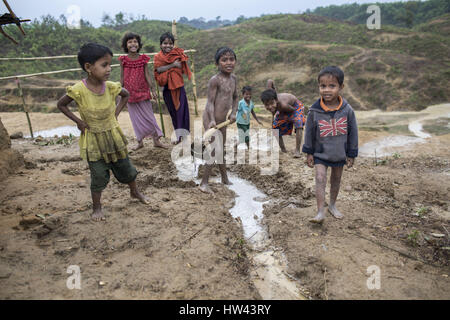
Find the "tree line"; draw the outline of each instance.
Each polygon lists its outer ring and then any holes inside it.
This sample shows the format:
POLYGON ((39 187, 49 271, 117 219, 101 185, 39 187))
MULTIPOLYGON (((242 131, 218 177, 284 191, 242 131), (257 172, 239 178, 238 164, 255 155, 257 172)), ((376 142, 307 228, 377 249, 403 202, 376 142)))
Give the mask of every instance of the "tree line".
MULTIPOLYGON (((381 23, 402 27, 410 28, 414 26, 428 21, 432 19, 450 12, 450 0, 429 0, 427 1, 411 1, 403 2, 381 3, 373 3, 380 7, 381 15, 381 23)), ((308 9, 305 13, 319 15, 346 21, 354 22, 360 24, 365 24, 368 17, 367 9, 370 4, 357 4, 356 2, 352 4, 336 5, 332 5, 325 7, 318 7, 313 10, 308 9)))

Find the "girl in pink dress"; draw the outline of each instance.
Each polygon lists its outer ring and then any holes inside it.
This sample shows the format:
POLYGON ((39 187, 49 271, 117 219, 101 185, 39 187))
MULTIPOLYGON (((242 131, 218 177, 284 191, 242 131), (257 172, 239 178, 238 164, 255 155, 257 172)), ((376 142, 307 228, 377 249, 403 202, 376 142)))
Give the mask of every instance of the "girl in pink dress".
POLYGON ((147 64, 150 59, 147 55, 138 53, 142 46, 140 35, 133 33, 126 33, 122 40, 122 47, 128 55, 119 57, 121 68, 121 85, 129 91, 130 95, 127 106, 130 117, 138 143, 134 150, 137 150, 143 147, 143 139, 146 137, 153 137, 154 146, 164 148, 168 147, 160 142, 160 138, 163 134, 156 121, 153 111, 150 99, 156 96, 153 91, 147 64))

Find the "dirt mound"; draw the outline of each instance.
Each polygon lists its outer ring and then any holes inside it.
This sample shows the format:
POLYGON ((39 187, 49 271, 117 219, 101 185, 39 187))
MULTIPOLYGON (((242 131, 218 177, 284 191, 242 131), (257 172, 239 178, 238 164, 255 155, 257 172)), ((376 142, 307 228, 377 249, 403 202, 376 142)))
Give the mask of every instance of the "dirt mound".
POLYGON ((24 165, 24 159, 22 155, 18 152, 12 149, 11 148, 11 142, 7 131, 0 118, 0 181, 2 181, 10 174, 14 172, 18 168, 24 165))

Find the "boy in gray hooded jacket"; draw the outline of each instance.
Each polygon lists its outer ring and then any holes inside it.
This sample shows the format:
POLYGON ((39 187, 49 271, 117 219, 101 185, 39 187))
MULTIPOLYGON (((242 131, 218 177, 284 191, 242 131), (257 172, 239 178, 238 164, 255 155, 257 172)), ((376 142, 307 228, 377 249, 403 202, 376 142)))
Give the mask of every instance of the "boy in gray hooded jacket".
POLYGON ((305 139, 302 151, 307 154, 307 164, 310 168, 315 167, 316 197, 318 213, 310 222, 322 224, 326 216, 324 211, 327 176, 327 168, 331 166, 330 189, 330 199, 328 210, 337 219, 344 218, 335 205, 339 190, 344 164, 351 168, 358 153, 358 132, 355 114, 351 106, 340 94, 344 86, 344 72, 339 68, 332 65, 323 69, 318 76, 320 97, 311 107, 307 119, 305 133, 305 139))

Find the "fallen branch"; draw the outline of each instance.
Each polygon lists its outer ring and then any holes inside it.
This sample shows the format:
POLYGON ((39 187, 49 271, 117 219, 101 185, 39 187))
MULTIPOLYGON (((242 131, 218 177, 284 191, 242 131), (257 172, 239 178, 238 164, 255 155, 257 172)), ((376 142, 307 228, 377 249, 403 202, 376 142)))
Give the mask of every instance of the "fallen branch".
POLYGON ((193 234, 188 238, 179 243, 173 250, 174 251, 175 251, 180 248, 183 244, 191 240, 198 234, 202 231, 202 230, 203 229, 199 230, 193 234))
POLYGON ((382 247, 393 251, 407 258, 418 261, 431 266, 440 268, 442 266, 439 266, 421 259, 413 256, 407 253, 392 247, 386 245, 380 242, 366 237, 360 234, 355 233, 351 232, 346 232, 348 233, 369 241, 382 247))
POLYGON ((328 269, 324 268, 324 294, 325 300, 330 300, 328 299, 327 288, 327 283, 326 274, 327 270, 328 269))

